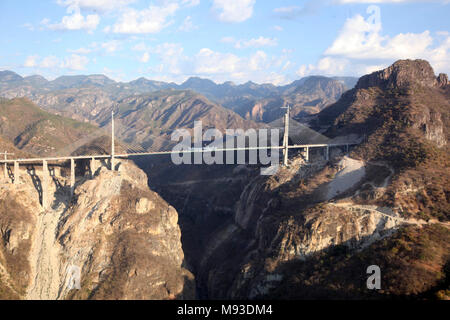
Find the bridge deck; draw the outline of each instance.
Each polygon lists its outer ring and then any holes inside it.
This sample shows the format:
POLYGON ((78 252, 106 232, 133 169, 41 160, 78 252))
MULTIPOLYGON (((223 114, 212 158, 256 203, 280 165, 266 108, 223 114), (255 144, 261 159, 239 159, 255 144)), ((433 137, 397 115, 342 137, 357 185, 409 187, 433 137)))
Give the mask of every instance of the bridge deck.
MULTIPOLYGON (((191 153, 204 153, 215 152, 238 151, 269 150, 267 149, 283 149, 286 147, 280 146, 268 146, 264 147, 255 147, 233 148, 222 148, 224 149, 214 148, 209 149, 207 148, 189 150, 171 151, 146 152, 140 153, 135 153, 115 154, 114 158, 126 158, 138 156, 166 155, 170 154, 191 153)), ((111 158, 111 155, 85 155, 81 156, 75 156, 53 157, 34 158, 12 159, 0 159, 0 164, 17 162, 22 163, 26 162, 28 163, 32 162, 53 161, 81 160, 98 159, 107 159, 111 158)), ((316 144, 294 145, 289 145, 287 149, 299 149, 323 147, 334 147, 355 145, 358 143, 342 143, 338 144, 316 144)))

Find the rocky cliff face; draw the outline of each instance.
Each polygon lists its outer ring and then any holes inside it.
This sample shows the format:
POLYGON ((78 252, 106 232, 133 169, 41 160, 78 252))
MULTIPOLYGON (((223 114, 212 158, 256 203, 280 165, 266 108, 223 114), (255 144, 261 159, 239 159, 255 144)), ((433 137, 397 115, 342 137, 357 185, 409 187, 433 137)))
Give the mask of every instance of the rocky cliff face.
MULTIPOLYGON (((391 235, 407 222, 396 213, 387 208, 359 205, 347 198, 335 204, 324 202, 335 181, 330 176, 339 174, 343 168, 330 169, 326 163, 317 159, 315 164, 305 166, 301 157, 293 160, 289 169, 285 168, 270 178, 256 177, 245 187, 237 204, 233 222, 223 227, 206 251, 196 275, 200 281, 204 281, 210 298, 231 298, 248 299, 269 295, 272 289, 277 288, 286 275, 281 269, 285 264, 297 261, 307 261, 312 256, 341 245, 351 250, 360 250, 379 240, 391 235), (225 252, 227 263, 220 262, 225 252)), ((364 174, 354 185, 347 183, 342 186, 341 195, 336 199, 342 199, 345 194, 354 194, 362 185, 373 184, 382 189, 382 181, 373 181, 364 174)), ((368 164, 368 171, 376 170, 368 164)))
POLYGON ((414 85, 418 85, 426 87, 433 87, 445 85, 445 75, 441 73, 440 77, 436 77, 432 68, 428 62, 424 60, 399 60, 391 66, 383 70, 372 73, 372 74, 361 77, 356 86, 356 89, 364 89, 372 87, 379 87, 384 89, 409 87, 414 85))
POLYGON ((302 156, 291 158, 289 168, 284 168, 272 177, 261 177, 250 168, 240 168, 219 179, 213 176, 214 169, 206 169, 203 173, 184 168, 184 176, 191 172, 191 182, 170 184, 174 177, 169 175, 158 186, 165 198, 170 199, 180 212, 187 256, 194 268, 198 285, 206 298, 361 298, 424 295, 444 285, 449 278, 447 270, 449 229, 448 172, 448 86, 441 87, 443 76, 438 80, 422 60, 416 63, 400 61, 389 69, 361 79, 358 87, 348 92, 335 104, 320 113, 317 128, 330 137, 341 138, 350 134, 366 138, 345 156, 344 149, 332 148, 330 160, 326 162, 322 150, 313 151, 310 156, 311 163, 306 165, 302 156), (384 269, 384 290, 374 293, 366 290, 366 268, 374 263, 384 269), (220 208, 223 201, 236 203, 230 208, 220 208))
POLYGON ((395 168, 396 174, 386 196, 385 203, 396 204, 403 207, 408 214, 439 217, 444 220, 448 219, 449 206, 447 197, 449 173, 447 169, 449 156, 448 142, 450 138, 450 88, 444 75, 436 77, 428 62, 421 60, 407 60, 394 63, 390 68, 362 77, 355 89, 346 93, 340 101, 322 111, 318 117, 318 126, 329 136, 352 134, 366 135, 366 142, 355 148, 355 156, 366 160, 387 161, 395 168))
POLYGON ((195 297, 192 274, 184 268, 184 255, 181 245, 177 211, 160 197, 147 188, 147 176, 133 165, 122 161, 118 172, 112 172, 100 167, 93 179, 81 178, 77 183, 73 197, 61 177, 56 177, 52 185, 53 193, 51 209, 43 211, 39 203, 39 196, 28 175, 23 172, 20 186, 2 185, 0 200, 0 228, 3 240, 0 253, 0 297, 5 298, 41 299, 179 299, 195 297), (69 284, 72 276, 78 269, 80 273, 80 290, 71 289, 69 284))

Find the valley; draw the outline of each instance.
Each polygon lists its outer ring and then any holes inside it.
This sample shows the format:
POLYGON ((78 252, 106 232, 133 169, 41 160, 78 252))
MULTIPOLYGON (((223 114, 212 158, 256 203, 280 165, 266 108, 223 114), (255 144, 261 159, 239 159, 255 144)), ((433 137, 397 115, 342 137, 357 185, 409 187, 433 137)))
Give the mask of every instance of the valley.
POLYGON ((309 77, 284 87, 248 83, 238 86, 228 82, 220 84, 193 77, 181 85, 140 79, 127 83, 117 83, 103 76, 64 77, 49 81, 39 77, 23 78, 8 71, 0 72, 0 141, 6 151, 20 154, 45 156, 85 139, 84 144, 72 154, 86 154, 93 151, 109 154, 111 147, 108 135, 111 111, 117 116, 117 150, 169 150, 174 145, 169 136, 177 129, 193 130, 195 121, 202 121, 203 128, 262 129, 280 120, 284 113, 280 106, 292 105, 292 125, 289 138, 323 143, 356 140, 358 144, 330 147, 329 154, 319 148, 310 150, 307 157, 302 150, 289 151, 289 163, 270 176, 260 175, 261 165, 174 165, 168 155, 153 157, 136 157, 133 162, 119 158, 118 171, 109 170, 105 161, 91 177, 79 170, 73 198, 67 190, 67 163, 62 165, 62 173, 53 178, 51 209, 43 210, 30 176, 24 173, 18 186, 2 181, 0 192, 0 226, 3 241, 0 247, 0 298, 71 299, 294 299, 448 299, 450 236, 449 169, 450 86, 446 74, 437 75, 426 60, 400 60, 385 69, 361 77, 357 82, 344 78, 309 77), (366 268, 375 264, 383 269, 383 290, 371 291, 366 288, 366 268), (65 269, 71 265, 81 266, 81 290, 67 290, 65 269))

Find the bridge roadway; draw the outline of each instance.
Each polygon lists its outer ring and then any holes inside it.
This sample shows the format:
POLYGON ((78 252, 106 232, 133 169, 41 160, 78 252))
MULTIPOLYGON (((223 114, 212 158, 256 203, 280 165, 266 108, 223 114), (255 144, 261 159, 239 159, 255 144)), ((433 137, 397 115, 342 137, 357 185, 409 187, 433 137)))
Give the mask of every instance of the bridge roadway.
MULTIPOLYGON (((171 151, 144 152, 140 153, 133 153, 115 154, 113 158, 127 158, 137 156, 166 155, 170 154, 191 153, 223 152, 230 151, 243 151, 277 149, 285 149, 285 146, 269 146, 265 147, 255 147, 233 148, 207 148, 189 150, 171 151)), ((72 156, 56 157, 34 158, 8 159, 0 159, 0 164, 20 162, 18 163, 29 163, 47 161, 56 161, 79 160, 102 159, 108 159, 113 156, 104 153, 103 155, 92 155, 72 156)), ((342 143, 340 144, 317 144, 295 145, 289 145, 287 149, 304 149, 308 150, 310 148, 325 147, 329 148, 346 146, 347 148, 352 145, 356 145, 359 143, 342 143)))
MULTIPOLYGON (((196 153, 222 152, 233 151, 244 151, 277 149, 278 150, 282 149, 285 151, 288 149, 305 149, 305 160, 309 162, 309 148, 326 148, 326 159, 329 160, 329 149, 332 147, 340 147, 345 146, 347 152, 350 145, 355 145, 358 143, 341 143, 339 144, 311 144, 299 145, 277 146, 252 147, 234 148, 206 148, 175 151, 167 151, 117 154, 109 155, 90 155, 74 156, 56 157, 34 158, 13 159, 0 159, 0 164, 4 166, 4 177, 7 182, 9 177, 8 170, 8 164, 13 164, 14 168, 12 180, 13 184, 18 184, 20 171, 19 167, 21 163, 25 164, 42 163, 43 170, 42 189, 42 197, 41 202, 44 209, 48 208, 48 191, 49 177, 48 162, 70 161, 71 165, 70 182, 71 192, 73 193, 75 182, 75 160, 90 160, 90 172, 92 173, 96 171, 95 165, 97 160, 103 160, 110 159, 112 164, 114 164, 114 159, 121 159, 140 156, 165 155, 173 154, 196 153)), ((114 170, 114 165, 109 168, 114 170)), ((7 153, 5 151, 5 158, 7 153)))

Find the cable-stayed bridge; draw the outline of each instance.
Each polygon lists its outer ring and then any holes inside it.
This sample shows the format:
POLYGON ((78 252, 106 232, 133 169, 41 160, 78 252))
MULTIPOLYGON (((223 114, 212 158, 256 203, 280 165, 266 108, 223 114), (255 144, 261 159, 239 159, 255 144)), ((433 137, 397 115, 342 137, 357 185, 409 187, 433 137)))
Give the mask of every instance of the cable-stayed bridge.
MULTIPOLYGON (((88 143, 109 135, 108 128, 99 129, 67 147, 59 150, 57 154, 45 157, 16 159, 9 157, 14 154, 3 152, 4 159, 0 159, 0 163, 3 167, 4 179, 15 184, 19 184, 20 166, 42 166, 42 188, 41 202, 44 209, 48 208, 49 203, 48 188, 49 190, 50 173, 49 166, 53 166, 59 162, 70 162, 70 190, 73 195, 76 179, 76 162, 89 161, 89 170, 91 177, 99 167, 99 162, 103 162, 111 170, 116 170, 116 159, 128 159, 134 157, 181 154, 232 152, 240 152, 260 150, 283 151, 283 165, 288 166, 289 149, 300 149, 306 162, 309 162, 310 148, 324 148, 325 159, 329 161, 330 147, 344 147, 347 153, 350 146, 358 144, 360 141, 348 141, 340 142, 334 141, 307 127, 289 118, 289 107, 283 121, 278 120, 271 124, 272 129, 279 129, 283 134, 282 145, 269 145, 266 141, 256 146, 234 147, 215 147, 186 148, 182 150, 172 151, 148 151, 142 146, 135 143, 128 143, 121 141, 118 145, 115 140, 115 134, 114 113, 112 113, 110 129, 110 149, 108 153, 103 147, 94 145, 85 150, 82 149, 88 143), (116 146, 120 146, 122 150, 116 152, 116 146), (306 139, 309 143, 303 144, 306 139), (295 141, 291 145, 289 141, 295 141), (66 156, 60 154, 72 154, 66 156)), ((160 138, 155 135, 155 139, 160 138)))

